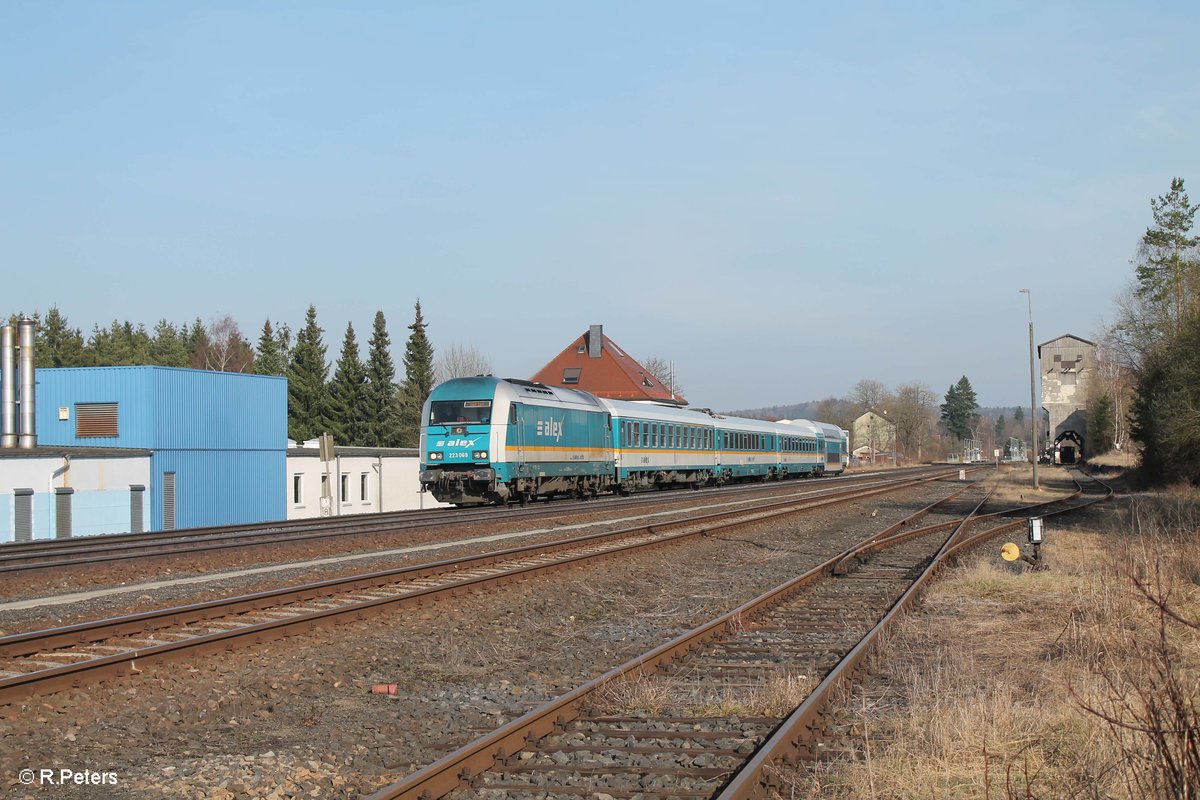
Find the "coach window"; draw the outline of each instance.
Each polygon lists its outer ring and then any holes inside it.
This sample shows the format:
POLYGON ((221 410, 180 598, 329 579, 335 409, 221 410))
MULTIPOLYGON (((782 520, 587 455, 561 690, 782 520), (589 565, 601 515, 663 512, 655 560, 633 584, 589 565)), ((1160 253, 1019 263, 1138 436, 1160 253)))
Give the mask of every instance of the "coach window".
POLYGON ((364 472, 360 474, 360 502, 369 502, 369 482, 368 473, 364 472))
POLYGON ((300 505, 303 503, 302 480, 302 474, 293 474, 293 499, 293 504, 300 505))
POLYGON ((348 500, 349 488, 349 474, 344 473, 340 475, 340 502, 344 503, 348 500))

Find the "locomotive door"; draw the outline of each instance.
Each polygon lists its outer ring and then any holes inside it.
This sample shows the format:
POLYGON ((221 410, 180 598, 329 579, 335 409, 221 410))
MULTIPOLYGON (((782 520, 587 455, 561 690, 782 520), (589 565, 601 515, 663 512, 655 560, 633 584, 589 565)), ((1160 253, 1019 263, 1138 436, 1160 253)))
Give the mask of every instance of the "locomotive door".
POLYGON ((527 469, 525 458, 525 439, 524 406, 519 403, 513 403, 510 407, 510 440, 515 446, 515 458, 513 459, 518 475, 526 474, 527 469))

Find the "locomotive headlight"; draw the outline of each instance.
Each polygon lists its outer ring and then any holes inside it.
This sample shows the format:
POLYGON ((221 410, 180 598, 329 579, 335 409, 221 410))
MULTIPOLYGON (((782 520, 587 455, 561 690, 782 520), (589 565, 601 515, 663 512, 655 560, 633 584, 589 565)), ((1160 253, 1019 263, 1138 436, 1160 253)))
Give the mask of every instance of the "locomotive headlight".
POLYGON ((488 459, 489 454, 487 450, 478 450, 472 452, 472 458, 476 460, 484 460, 488 459))
POLYGON ((443 460, 443 453, 434 451, 428 452, 428 461, 438 461, 443 460))

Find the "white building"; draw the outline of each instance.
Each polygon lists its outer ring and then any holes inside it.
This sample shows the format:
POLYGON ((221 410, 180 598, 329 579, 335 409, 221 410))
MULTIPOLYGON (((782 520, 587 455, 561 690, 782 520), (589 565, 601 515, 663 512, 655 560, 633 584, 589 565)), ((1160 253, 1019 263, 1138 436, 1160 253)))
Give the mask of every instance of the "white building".
POLYGON ((151 452, 147 450, 42 446, 32 450, 0 449, 0 542, 20 541, 148 530, 150 511, 147 489, 151 484, 151 452))
POLYGON ((317 444, 314 440, 299 446, 290 446, 287 452, 287 519, 301 519, 321 516, 322 487, 326 480, 332 482, 330 516, 386 512, 448 506, 435 500, 431 494, 422 491, 418 478, 420 463, 417 449, 337 446, 334 461, 322 462, 317 444))

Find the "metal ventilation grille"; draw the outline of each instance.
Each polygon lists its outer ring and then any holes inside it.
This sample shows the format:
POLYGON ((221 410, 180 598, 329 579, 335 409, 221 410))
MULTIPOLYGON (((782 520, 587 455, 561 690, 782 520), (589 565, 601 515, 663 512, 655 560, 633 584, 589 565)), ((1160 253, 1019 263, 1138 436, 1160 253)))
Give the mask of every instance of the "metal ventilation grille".
POLYGON ((140 533, 145 530, 144 521, 144 486, 138 485, 131 485, 130 490, 131 533, 140 533))
POLYGON ((18 542, 31 541, 33 537, 33 526, 32 511, 33 489, 16 489, 14 493, 14 540, 18 542))
POLYGON ((172 472, 165 472, 163 475, 163 530, 174 530, 176 526, 176 473, 172 472))
POLYGON ((70 538, 72 534, 72 501, 73 489, 67 488, 57 488, 55 492, 55 538, 70 538))
POLYGON ((118 437, 118 403, 81 403, 76 405, 76 434, 77 438, 100 437, 118 437))

